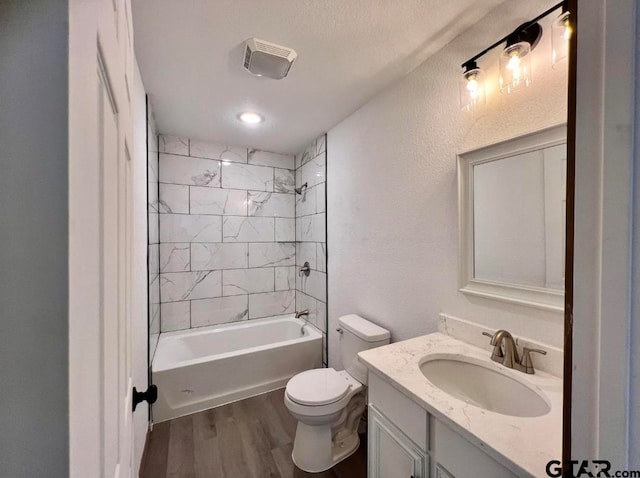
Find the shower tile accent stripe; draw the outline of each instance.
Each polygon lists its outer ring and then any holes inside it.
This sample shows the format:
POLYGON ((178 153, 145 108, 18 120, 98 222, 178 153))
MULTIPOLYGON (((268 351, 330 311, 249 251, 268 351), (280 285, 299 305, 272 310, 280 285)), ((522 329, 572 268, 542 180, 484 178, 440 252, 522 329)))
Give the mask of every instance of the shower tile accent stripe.
POLYGON ((283 314, 295 312, 296 278, 296 225, 295 156, 261 151, 240 146, 205 142, 172 136, 159 136, 159 197, 157 203, 159 218, 159 274, 161 313, 161 331, 165 332, 283 314))

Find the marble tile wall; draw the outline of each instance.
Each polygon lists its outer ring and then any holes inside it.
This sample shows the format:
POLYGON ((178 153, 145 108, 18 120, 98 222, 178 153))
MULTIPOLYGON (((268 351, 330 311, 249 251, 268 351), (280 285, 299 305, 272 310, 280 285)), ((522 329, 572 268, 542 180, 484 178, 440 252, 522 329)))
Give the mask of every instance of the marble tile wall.
POLYGON ((295 156, 259 151, 243 147, 204 142, 171 136, 159 136, 159 256, 161 311, 161 331, 165 332, 295 312, 295 274, 296 235, 295 156))
POLYGON ((159 336, 161 319, 160 314, 160 253, 159 218, 158 159, 158 137, 152 105, 147 100, 147 153, 148 207, 148 303, 149 325, 149 363, 152 362, 159 336))
POLYGON ((297 188, 306 183, 307 187, 301 195, 296 195, 295 220, 296 248, 295 255, 297 268, 301 267, 308 261, 311 272, 308 277, 296 274, 296 310, 308 309, 310 313, 307 319, 323 332, 323 362, 326 367, 327 337, 327 288, 326 263, 327 259, 326 214, 326 135, 322 135, 308 145, 302 153, 296 156, 295 182, 297 188))

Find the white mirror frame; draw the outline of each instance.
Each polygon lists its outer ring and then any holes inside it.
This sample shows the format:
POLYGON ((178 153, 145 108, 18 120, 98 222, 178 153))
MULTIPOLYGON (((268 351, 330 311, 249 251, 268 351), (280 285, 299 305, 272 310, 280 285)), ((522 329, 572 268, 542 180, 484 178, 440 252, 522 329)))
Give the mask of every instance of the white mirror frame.
POLYGON ((566 143, 566 123, 557 126, 463 153, 458 155, 459 245, 459 290, 465 294, 528 306, 551 311, 564 312, 564 292, 545 288, 474 278, 473 273, 474 269, 473 186, 473 166, 566 143))

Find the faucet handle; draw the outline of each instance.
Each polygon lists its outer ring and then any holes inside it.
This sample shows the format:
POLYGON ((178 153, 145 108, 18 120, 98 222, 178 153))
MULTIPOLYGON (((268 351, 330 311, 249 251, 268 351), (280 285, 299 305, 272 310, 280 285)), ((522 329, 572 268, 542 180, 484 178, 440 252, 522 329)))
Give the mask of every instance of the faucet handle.
POLYGON ((524 372, 528 374, 535 374, 535 368, 534 370, 533 362, 531 357, 531 353, 539 353, 543 355, 547 355, 546 351, 539 349, 535 349, 524 347, 523 350, 522 357, 520 365, 521 365, 524 372))
POLYGON ((501 345, 501 341, 494 344, 494 340, 495 336, 483 330, 482 335, 491 338, 491 344, 494 346, 491 358, 494 361, 501 363, 503 362, 504 356, 501 345))
POLYGON ((300 269, 299 267, 299 275, 301 278, 304 274, 305 278, 309 276, 311 271, 309 262, 307 260, 300 269))

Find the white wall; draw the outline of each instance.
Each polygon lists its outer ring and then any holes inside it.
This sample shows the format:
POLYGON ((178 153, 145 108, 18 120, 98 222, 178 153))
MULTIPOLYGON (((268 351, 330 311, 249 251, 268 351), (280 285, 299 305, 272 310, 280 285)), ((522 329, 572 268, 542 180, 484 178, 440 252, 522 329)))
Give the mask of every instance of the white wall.
POLYGON ((596 378, 598 365, 597 318, 593 312, 599 308, 599 295, 593 292, 599 289, 599 229, 601 218, 601 160, 588 152, 601 150, 602 119, 603 43, 603 22, 604 2, 592 1, 581 6, 579 13, 579 39, 578 74, 584 78, 577 87, 578 100, 582 110, 578 109, 578 129, 576 143, 576 157, 580 159, 580 165, 576 165, 575 222, 575 237, 580 239, 575 245, 574 315, 579 318, 573 329, 574 354, 572 360, 580 366, 573 370, 572 394, 576 397, 572 404, 572 452, 574 456, 584 457, 597 456, 597 407, 598 385, 596 378), (580 62, 580 51, 600 53, 596 55, 589 55, 589 60, 580 62), (587 112, 593 112, 590 120, 587 112))
MULTIPOLYGON (((132 266, 133 270, 132 285, 133 289, 131 311, 132 309, 133 359, 133 385, 140 391, 145 391, 148 385, 147 362, 148 339, 147 272, 147 156, 146 134, 147 132, 145 91, 139 70, 136 63, 133 82, 132 103, 132 116, 134 131, 134 142, 132 156, 132 183, 133 223, 132 238, 133 242, 132 255, 132 266)), ((147 402, 142 402, 137 407, 133 417, 134 441, 134 471, 139 470, 148 427, 149 415, 147 402)))
POLYGON ((637 469, 640 465, 636 442, 640 425, 637 411, 638 381, 630 374, 637 373, 638 322, 631 292, 637 294, 638 289, 631 280, 632 272, 638 273, 637 249, 632 251, 632 181, 634 165, 634 114, 634 56, 637 52, 637 6, 634 0, 586 0, 579 3, 578 22, 576 158, 574 296, 573 320, 572 453, 574 458, 597 457, 613 461, 613 469, 637 469), (635 271, 631 270, 631 253, 635 253, 635 271))
MULTIPOLYGON (((442 311, 492 327, 506 327, 513 333, 558 346, 562 345, 563 315, 483 299, 466 297, 458 291, 458 235, 456 154, 566 121, 567 75, 566 62, 556 71, 550 67, 550 27, 533 54, 533 84, 525 90, 504 96, 497 91, 497 49, 482 58, 478 65, 488 70, 487 105, 473 114, 460 112, 457 85, 461 63, 517 26, 551 6, 555 2, 518 0, 505 3, 429 59, 405 79, 378 95, 328 133, 327 152, 328 235, 330 366, 339 366, 336 329, 337 317, 350 313, 358 313, 390 329, 395 341, 437 330, 437 314, 442 311)), ((542 25, 548 28, 550 17, 542 25)))

